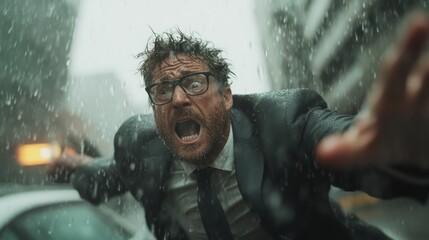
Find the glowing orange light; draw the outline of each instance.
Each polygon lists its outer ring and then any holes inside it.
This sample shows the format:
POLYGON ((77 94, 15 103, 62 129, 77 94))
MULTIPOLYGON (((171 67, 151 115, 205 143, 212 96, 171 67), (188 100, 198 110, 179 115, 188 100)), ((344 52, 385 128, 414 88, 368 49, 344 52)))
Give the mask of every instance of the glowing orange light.
POLYGON ((69 147, 65 147, 63 151, 65 154, 69 155, 73 155, 77 154, 75 150, 74 149, 69 147))
POLYGON ((58 158, 61 154, 61 147, 57 144, 53 144, 44 143, 40 144, 30 144, 22 145, 17 148, 17 157, 18 163, 22 166, 28 166, 41 165, 50 163, 53 159, 58 158))

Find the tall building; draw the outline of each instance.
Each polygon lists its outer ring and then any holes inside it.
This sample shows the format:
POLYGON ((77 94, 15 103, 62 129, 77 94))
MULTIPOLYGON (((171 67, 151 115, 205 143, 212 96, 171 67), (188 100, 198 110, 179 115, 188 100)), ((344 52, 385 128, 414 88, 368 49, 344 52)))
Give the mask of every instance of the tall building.
POLYGON ((304 0, 300 1, 286 0, 265 0, 256 2, 259 27, 262 38, 270 81, 273 89, 304 87, 314 89, 323 95, 332 109, 348 113, 355 113, 359 110, 368 90, 376 79, 381 56, 391 44, 401 24, 408 14, 415 9, 427 9, 429 1, 419 0, 392 0, 388 1, 380 0, 304 0))

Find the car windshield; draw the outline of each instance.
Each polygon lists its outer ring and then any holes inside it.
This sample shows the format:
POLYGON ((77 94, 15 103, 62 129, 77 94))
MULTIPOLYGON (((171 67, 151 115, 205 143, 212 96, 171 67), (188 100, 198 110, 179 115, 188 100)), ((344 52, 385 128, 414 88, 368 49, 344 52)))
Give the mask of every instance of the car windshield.
POLYGON ((32 210, 18 217, 8 224, 0 233, 0 240, 7 240, 14 239, 21 240, 45 240, 52 239, 73 240, 77 239, 84 240, 112 240, 129 239, 133 237, 116 223, 87 204, 62 204, 39 208, 32 210))

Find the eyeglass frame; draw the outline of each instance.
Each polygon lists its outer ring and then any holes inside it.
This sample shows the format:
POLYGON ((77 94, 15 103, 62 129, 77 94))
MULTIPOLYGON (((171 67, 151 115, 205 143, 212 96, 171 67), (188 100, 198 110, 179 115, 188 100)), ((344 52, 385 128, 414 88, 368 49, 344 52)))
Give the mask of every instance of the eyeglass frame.
POLYGON ((157 106, 161 106, 169 103, 173 100, 174 92, 177 86, 180 86, 182 90, 186 93, 187 96, 196 96, 201 95, 207 92, 210 83, 209 82, 210 76, 215 77, 215 74, 211 72, 207 71, 203 72, 194 72, 187 75, 181 77, 181 78, 174 80, 169 80, 163 81, 149 85, 149 86, 145 87, 145 90, 149 96, 150 99, 153 104, 157 106), (203 92, 196 94, 190 94, 181 84, 185 78, 195 75, 199 75, 197 74, 202 74, 206 77, 207 87, 203 92), (164 103, 160 104, 155 103, 153 99, 151 94, 151 90, 153 87, 162 83, 166 83, 166 82, 173 85, 173 89, 172 94, 170 100, 164 103))

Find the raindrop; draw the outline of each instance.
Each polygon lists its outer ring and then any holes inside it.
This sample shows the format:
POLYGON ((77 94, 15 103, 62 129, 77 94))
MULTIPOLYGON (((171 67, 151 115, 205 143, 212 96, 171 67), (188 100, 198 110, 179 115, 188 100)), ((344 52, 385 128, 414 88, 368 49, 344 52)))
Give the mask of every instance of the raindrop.
POLYGON ((113 86, 110 86, 110 92, 113 97, 115 94, 115 90, 113 86))
POLYGON ((12 102, 12 98, 9 94, 6 98, 5 103, 7 106, 10 106, 12 102))
POLYGON ((22 118, 23 112, 21 111, 19 111, 17 118, 17 120, 21 120, 22 118))
POLYGON ((131 163, 129 167, 131 171, 134 171, 135 169, 135 163, 131 163))
POLYGON ((14 22, 12 22, 12 24, 10 28, 9 28, 7 33, 9 34, 13 31, 14 27, 14 22))
POLYGON ((263 69, 261 65, 258 65, 257 70, 258 79, 260 79, 261 81, 263 73, 263 69))
POLYGON ((53 15, 53 13, 55 9, 55 6, 54 5, 50 5, 48 11, 47 10, 47 15, 50 19, 53 15))
POLYGON ((139 200, 141 200, 143 195, 143 193, 142 189, 138 189, 136 193, 136 198, 139 200))

